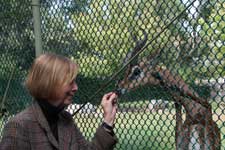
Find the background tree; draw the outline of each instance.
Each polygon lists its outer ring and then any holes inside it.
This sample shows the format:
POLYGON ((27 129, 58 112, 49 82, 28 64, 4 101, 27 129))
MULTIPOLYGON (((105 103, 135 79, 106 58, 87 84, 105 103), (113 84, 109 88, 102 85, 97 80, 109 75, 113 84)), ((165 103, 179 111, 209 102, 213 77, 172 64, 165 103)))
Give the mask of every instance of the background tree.
POLYGON ((0 102, 1 106, 0 109, 6 109, 8 112, 13 113, 17 112, 20 109, 26 104, 29 98, 23 93, 26 93, 23 87, 23 80, 27 70, 32 62, 35 56, 34 45, 32 18, 32 12, 31 8, 30 1, 24 0, 20 1, 8 0, 1 1, 0 10, 1 11, 0 16, 1 20, 0 23, 0 64, 1 62, 0 69, 0 82, 1 86, 0 91, 0 102), (10 82, 9 91, 6 91, 9 80, 10 82))

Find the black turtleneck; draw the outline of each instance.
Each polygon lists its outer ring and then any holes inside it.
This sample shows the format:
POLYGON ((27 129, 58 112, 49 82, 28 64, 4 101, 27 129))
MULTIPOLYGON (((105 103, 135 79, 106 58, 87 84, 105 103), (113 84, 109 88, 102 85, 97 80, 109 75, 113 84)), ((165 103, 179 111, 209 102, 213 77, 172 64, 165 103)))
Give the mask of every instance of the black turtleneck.
POLYGON ((37 100, 43 112, 44 116, 45 116, 51 130, 57 141, 58 141, 58 128, 57 124, 59 117, 59 115, 58 117, 59 113, 63 110, 59 107, 54 106, 47 101, 45 100, 37 100))

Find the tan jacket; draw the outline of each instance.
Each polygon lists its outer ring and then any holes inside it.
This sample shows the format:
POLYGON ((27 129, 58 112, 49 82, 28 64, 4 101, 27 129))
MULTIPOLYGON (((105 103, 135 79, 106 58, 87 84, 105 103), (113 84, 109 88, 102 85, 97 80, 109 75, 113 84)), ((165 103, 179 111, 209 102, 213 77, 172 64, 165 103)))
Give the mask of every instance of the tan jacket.
POLYGON ((6 125, 3 132, 3 136, 0 145, 0 150, 111 150, 115 145, 117 141, 116 137, 112 136, 108 133, 100 126, 97 130, 94 137, 91 142, 86 141, 79 130, 74 123, 71 115, 64 110, 60 115, 58 123, 58 142, 55 138, 51 131, 46 119, 45 118, 40 107, 36 101, 33 104, 23 111, 11 119, 6 125))

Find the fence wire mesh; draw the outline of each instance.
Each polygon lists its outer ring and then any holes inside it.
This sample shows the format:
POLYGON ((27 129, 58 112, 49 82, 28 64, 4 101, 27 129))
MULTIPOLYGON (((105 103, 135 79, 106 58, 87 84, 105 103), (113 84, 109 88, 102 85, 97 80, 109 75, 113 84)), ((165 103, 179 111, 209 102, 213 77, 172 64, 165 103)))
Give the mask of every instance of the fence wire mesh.
MULTIPOLYGON (((68 107, 68 111, 74 115, 74 119, 84 136, 90 140, 93 136, 96 129, 102 121, 102 114, 100 103, 102 95, 106 92, 116 90, 121 94, 115 127, 115 132, 118 137, 119 141, 115 149, 139 149, 188 149, 213 149, 212 145, 219 149, 225 149, 225 117, 224 113, 225 103, 225 29, 225 0, 196 0, 192 1, 182 0, 166 0, 162 1, 154 0, 72 0, 40 0, 40 6, 41 20, 41 31, 43 52, 54 52, 66 56, 79 63, 80 69, 77 79, 79 89, 74 98, 73 104, 68 107), (199 131, 200 142, 193 140, 195 136, 193 132, 188 132, 191 128, 199 131)), ((5 124, 9 118, 30 104, 32 99, 28 94, 24 86, 24 81, 28 70, 35 56, 32 5, 32 1, 26 0, 19 1, 11 0, 1 0, 0 12, 0 58, 0 80, 1 84, 0 95, 0 135, 5 124)))

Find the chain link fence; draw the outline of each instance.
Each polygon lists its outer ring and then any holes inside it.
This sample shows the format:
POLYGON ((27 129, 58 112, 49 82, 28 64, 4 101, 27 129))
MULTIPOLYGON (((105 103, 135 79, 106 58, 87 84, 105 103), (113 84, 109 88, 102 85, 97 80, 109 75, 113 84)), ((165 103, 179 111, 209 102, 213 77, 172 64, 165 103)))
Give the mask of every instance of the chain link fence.
POLYGON ((146 149, 169 150, 185 145, 185 140, 190 139, 189 149, 205 149, 197 141, 193 141, 194 133, 186 131, 192 128, 201 130, 206 136, 199 134, 202 144, 210 147, 209 142, 221 149, 225 149, 225 117, 224 113, 225 103, 225 29, 225 0, 196 0, 192 1, 182 0, 166 0, 162 1, 152 0, 41 0, 39 5, 34 5, 30 0, 1 0, 0 27, 0 86, 0 136, 4 126, 8 119, 28 105, 32 100, 24 86, 24 81, 28 70, 35 56, 35 37, 34 33, 32 7, 40 8, 41 22, 41 33, 43 52, 54 52, 68 57, 80 64, 80 70, 77 80, 79 88, 72 105, 68 106, 68 111, 74 115, 75 121, 87 139, 91 139, 96 129, 102 121, 102 112, 99 104, 104 93, 110 91, 115 90, 120 94, 119 105, 115 127, 115 131, 119 141, 115 148, 120 150, 127 149, 142 150, 146 149), (216 141, 211 142, 211 138, 216 141))

